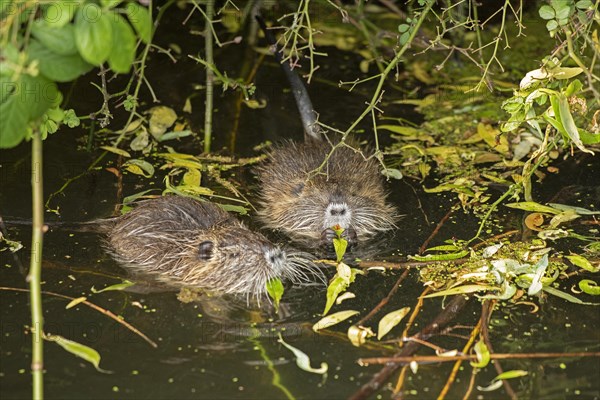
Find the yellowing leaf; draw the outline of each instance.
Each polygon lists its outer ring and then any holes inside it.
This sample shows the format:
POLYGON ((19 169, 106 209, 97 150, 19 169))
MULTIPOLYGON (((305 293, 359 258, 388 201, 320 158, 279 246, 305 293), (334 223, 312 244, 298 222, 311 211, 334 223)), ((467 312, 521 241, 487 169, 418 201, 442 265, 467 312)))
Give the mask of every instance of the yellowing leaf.
POLYGON ((396 325, 400 323, 403 318, 409 313, 411 307, 404 307, 404 308, 397 310, 391 312, 385 315, 379 322, 378 328, 377 339, 379 340, 395 327, 396 325))
POLYGON ((361 326, 351 325, 348 330, 347 335, 351 342, 354 346, 359 347, 366 342, 366 339, 375 335, 370 328, 361 326))
POLYGON ((351 310, 347 310, 345 311, 341 311, 322 318, 316 323, 314 324, 312 328, 315 332, 319 330, 324 329, 337 324, 359 313, 359 311, 351 310))
POLYGON ((135 283, 128 280, 124 280, 123 282, 116 284, 111 285, 100 290, 96 290, 92 285, 91 292, 96 294, 101 293, 107 291, 123 290, 134 285, 135 285, 135 283))
POLYGON ((479 123, 477 127, 477 132, 482 139, 493 149, 503 155, 508 156, 509 147, 508 142, 505 136, 500 134, 500 131, 488 124, 479 123))
POLYGON ((491 359, 490 355, 489 350, 486 345, 482 339, 480 339, 473 348, 476 354, 477 362, 473 362, 469 363, 475 368, 482 368, 486 367, 489 363, 491 359))
POLYGON ((69 302, 65 308, 68 309, 69 309, 87 300, 87 298, 85 297, 81 297, 74 299, 70 302, 69 302))

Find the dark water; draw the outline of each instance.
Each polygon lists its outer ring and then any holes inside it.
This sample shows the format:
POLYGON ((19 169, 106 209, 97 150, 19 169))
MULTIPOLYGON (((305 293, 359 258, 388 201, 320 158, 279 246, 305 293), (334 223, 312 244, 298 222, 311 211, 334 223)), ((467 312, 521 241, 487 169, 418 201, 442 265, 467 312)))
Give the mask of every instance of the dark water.
MULTIPOLYGON (((337 334, 314 334, 309 327, 319 319, 325 302, 325 287, 292 288, 285 296, 287 300, 280 316, 230 299, 215 299, 209 302, 181 303, 174 292, 106 292, 92 295, 91 287, 101 288, 118 282, 127 274, 102 251, 99 234, 56 229, 45 236, 43 290, 75 297, 88 296, 88 300, 117 314, 158 343, 157 349, 100 313, 81 304, 65 311, 67 301, 47 294, 44 298, 45 330, 91 346, 102 355, 101 368, 114 373, 102 373, 52 343, 45 343, 46 395, 50 398, 72 399, 91 398, 133 398, 280 399, 287 395, 273 383, 275 378, 297 399, 346 398, 367 382, 380 367, 360 367, 357 358, 393 354, 389 351, 353 346, 345 339, 346 323, 329 330, 337 334), (325 360, 330 367, 326 378, 297 369, 291 353, 276 341, 279 331, 287 342, 309 354, 315 367, 325 360)), ((491 318, 491 337, 495 352, 563 352, 598 351, 600 347, 600 308, 580 306, 550 297, 534 315, 527 306, 501 305, 491 318)), ((502 362, 503 369, 527 369, 529 376, 510 382, 522 399, 588 399, 600 397, 600 362, 598 358, 578 359, 516 360, 502 362)), ((301 127, 286 83, 276 65, 272 61, 261 67, 256 80, 260 93, 270 103, 265 110, 243 110, 236 140, 236 153, 255 156, 251 147, 266 139, 300 138, 301 127)), ((415 253, 455 200, 451 197, 426 195, 417 190, 419 182, 394 181, 389 184, 392 202, 406 215, 397 231, 363 253, 381 260, 415 253)), ((1 290, 0 397, 4 399, 30 397, 30 350, 28 293, 1 290)), ((84 175, 51 201, 50 208, 60 208, 60 220, 74 222, 109 216, 117 202, 115 176, 101 168, 84 175)), ((81 174, 100 153, 95 145, 90 153, 83 149, 86 130, 64 130, 45 141, 44 181, 46 196, 58 190, 65 180, 81 174)), ((0 213, 6 217, 30 219, 30 152, 28 143, 0 154, 0 213)), ((176 65, 154 53, 147 73, 160 100, 179 112, 195 84, 203 82, 203 70, 183 55, 176 65)), ((569 184, 580 189, 567 191, 573 204, 598 205, 598 158, 587 158, 580 164, 562 164, 560 177, 547 180, 537 193, 546 200, 569 184)), ((319 81, 311 86, 314 102, 324 122, 343 128, 360 113, 366 100, 319 81)), ((351 286, 356 297, 333 310, 354 309, 364 315, 388 294, 399 274, 371 272, 351 286)), ((427 399, 436 397, 451 371, 452 363, 422 365, 416 375, 409 372, 405 386, 407 398, 427 399)), ((215 110, 215 150, 231 144, 233 95, 217 95, 215 110)), ((413 271, 390 302, 371 323, 372 327, 384 313, 406 306, 414 306, 422 288, 413 271)), ((472 216, 458 214, 440 231, 439 238, 471 238, 477 225, 472 216)), ((82 114, 99 106, 99 98, 85 77, 76 84, 71 101, 82 114)), ((1 286, 25 289, 24 277, 8 252, 2 252, 0 266, 1 286)), ((218 53, 219 65, 233 76, 244 52, 231 47, 218 53)), ((124 183, 125 195, 154 187, 162 190, 162 181, 127 176, 124 183)), ((181 42, 176 23, 164 28, 163 46, 174 40, 182 45, 184 54, 197 52, 202 42, 181 42)), ((413 330, 420 329, 442 310, 440 300, 427 300, 413 330)), ((26 247, 18 254, 23 264, 28 265, 30 227, 17 226, 9 230, 12 239, 21 240, 26 247)), ((356 57, 339 55, 336 66, 324 64, 320 76, 340 78, 339 63, 355 68, 356 57)), ((462 312, 455 323, 474 326, 480 316, 480 305, 473 300, 462 312)), ((470 367, 465 363, 448 398, 461 398, 468 386, 470 367)), ((202 124, 202 92, 192 102, 195 112, 188 118, 197 131, 202 124)), ((465 339, 446 336, 433 340, 447 349, 461 348, 465 339)), ((478 374, 477 385, 486 386, 496 374, 491 365, 478 374)), ((508 397, 502 389, 488 393, 479 392, 470 398, 503 399, 508 397)), ((188 140, 177 145, 191 152, 200 152, 198 140, 188 140)), ((398 108, 393 116, 411 117, 410 110, 398 108)), ((250 179, 247 186, 252 194, 253 184, 250 171, 239 172, 250 179)), ((101 166, 113 166, 116 158, 107 156, 101 166)), ((382 396, 389 397, 390 384, 385 384, 382 396)), ((516 215, 511 220, 517 228, 520 220, 516 215)), ((117 109, 116 122, 124 119, 117 109)), ((59 217, 47 214, 48 221, 59 217)))

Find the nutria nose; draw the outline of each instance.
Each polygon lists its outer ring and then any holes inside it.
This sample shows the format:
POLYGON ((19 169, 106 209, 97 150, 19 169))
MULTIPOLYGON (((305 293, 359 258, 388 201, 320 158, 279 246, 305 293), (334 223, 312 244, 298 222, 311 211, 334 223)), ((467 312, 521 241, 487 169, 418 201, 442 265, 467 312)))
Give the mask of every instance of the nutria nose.
POLYGON ((345 216, 348 210, 348 207, 346 203, 330 203, 328 208, 330 216, 345 216))

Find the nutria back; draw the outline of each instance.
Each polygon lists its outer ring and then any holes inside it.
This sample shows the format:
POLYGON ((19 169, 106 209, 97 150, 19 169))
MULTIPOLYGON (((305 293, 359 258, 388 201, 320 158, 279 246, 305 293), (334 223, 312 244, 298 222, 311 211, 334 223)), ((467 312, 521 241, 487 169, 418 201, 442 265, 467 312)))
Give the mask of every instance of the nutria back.
POLYGON ((330 228, 337 225, 346 230, 347 237, 350 241, 367 238, 381 231, 392 229, 397 218, 395 208, 386 203, 387 192, 384 187, 378 164, 375 159, 366 159, 359 150, 348 146, 341 146, 335 150, 319 174, 314 175, 315 171, 321 167, 332 147, 328 142, 309 140, 303 143, 286 142, 273 149, 264 165, 258 168, 261 194, 259 216, 263 223, 268 227, 282 230, 292 237, 308 238, 318 240, 331 241, 334 235, 330 228))
POLYGON ((107 235, 107 247, 114 258, 125 267, 144 274, 151 274, 161 281, 172 284, 193 287, 223 294, 242 294, 259 297, 266 293, 266 284, 271 278, 289 279, 295 282, 310 281, 309 276, 314 273, 309 257, 301 254, 288 254, 273 244, 261 234, 251 231, 240 222, 216 205, 206 202, 200 202, 190 198, 175 196, 167 196, 141 202, 131 211, 115 220, 107 235))

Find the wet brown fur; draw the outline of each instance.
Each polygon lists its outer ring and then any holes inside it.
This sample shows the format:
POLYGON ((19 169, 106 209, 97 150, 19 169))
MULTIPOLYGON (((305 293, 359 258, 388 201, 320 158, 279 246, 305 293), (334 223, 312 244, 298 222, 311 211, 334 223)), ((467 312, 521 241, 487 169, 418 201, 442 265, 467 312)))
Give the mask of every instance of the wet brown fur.
POLYGON ((342 228, 354 228, 359 239, 372 236, 378 232, 392 229, 397 216, 395 208, 386 203, 387 195, 377 161, 372 158, 367 160, 358 150, 345 146, 337 148, 319 174, 308 180, 309 175, 320 167, 332 147, 328 142, 311 140, 301 143, 285 142, 272 150, 266 163, 258 169, 261 191, 259 217, 267 227, 282 230, 292 237, 319 239, 324 229, 330 228, 324 215, 328 204, 332 201, 346 203, 352 213, 349 225, 342 228))

